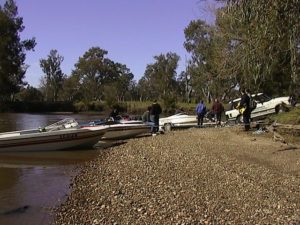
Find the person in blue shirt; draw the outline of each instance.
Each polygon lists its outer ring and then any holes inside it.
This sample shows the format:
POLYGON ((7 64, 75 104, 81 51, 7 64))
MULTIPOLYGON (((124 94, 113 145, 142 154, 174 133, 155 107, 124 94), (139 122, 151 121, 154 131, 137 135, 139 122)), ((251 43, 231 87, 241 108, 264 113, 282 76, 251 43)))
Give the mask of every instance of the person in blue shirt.
POLYGON ((203 101, 204 100, 201 100, 198 105, 197 105, 195 110, 197 115, 197 122, 198 126, 203 126, 203 119, 206 113, 206 107, 203 101))

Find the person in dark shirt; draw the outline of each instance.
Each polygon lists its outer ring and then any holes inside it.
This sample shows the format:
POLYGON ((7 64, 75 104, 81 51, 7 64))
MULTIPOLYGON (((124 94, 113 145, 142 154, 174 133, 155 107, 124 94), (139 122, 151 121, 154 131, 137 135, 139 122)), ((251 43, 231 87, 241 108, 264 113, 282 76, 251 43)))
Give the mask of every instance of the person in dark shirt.
POLYGON ((119 118, 119 113, 117 109, 118 108, 114 108, 112 112, 110 113, 109 117, 113 119, 114 120, 118 120, 119 118))
POLYGON ((239 106, 240 111, 242 109, 243 109, 242 116, 243 114, 243 119, 245 131, 249 131, 250 129, 250 118, 251 114, 250 103, 250 98, 248 94, 247 94, 245 90, 242 90, 241 93, 242 94, 241 99, 239 106))
POLYGON ((151 111, 150 113, 153 119, 151 120, 154 122, 154 126, 152 131, 154 134, 158 132, 159 130, 159 115, 160 115, 162 111, 161 107, 157 101, 158 100, 155 100, 152 105, 151 107, 151 111))

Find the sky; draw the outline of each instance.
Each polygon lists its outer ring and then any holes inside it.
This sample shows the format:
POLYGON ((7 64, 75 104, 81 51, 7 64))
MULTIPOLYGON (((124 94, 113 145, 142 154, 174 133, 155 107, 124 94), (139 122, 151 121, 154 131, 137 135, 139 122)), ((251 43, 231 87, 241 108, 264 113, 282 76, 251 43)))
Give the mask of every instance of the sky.
MULTIPOLYGON (((25 63, 30 66, 27 70, 25 79, 31 86, 38 87, 43 73, 39 64, 40 59, 47 59, 51 49, 56 49, 64 59, 61 66, 63 73, 70 75, 79 58, 92 47, 98 47, 108 51, 107 57, 112 60, 126 65, 134 75, 134 79, 138 81, 144 74, 147 64, 154 63, 154 56, 172 51, 181 57, 177 73, 184 71, 188 54, 184 48, 183 44, 185 40, 184 30, 192 20, 201 19, 211 23, 213 19, 213 1, 193 0, 16 0, 19 16, 23 18, 24 29, 21 33, 22 40, 35 37, 37 43, 35 50, 27 52, 25 63)), ((5 0, 0 0, 1 5, 5 0)))

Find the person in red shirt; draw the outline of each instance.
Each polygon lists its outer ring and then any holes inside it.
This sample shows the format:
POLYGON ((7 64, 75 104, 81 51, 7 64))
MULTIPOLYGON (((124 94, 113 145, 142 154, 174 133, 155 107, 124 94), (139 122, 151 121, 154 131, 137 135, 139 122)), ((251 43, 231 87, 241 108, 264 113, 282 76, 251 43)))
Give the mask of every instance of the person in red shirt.
POLYGON ((224 106, 223 108, 222 102, 221 104, 217 98, 216 98, 212 106, 212 111, 215 117, 215 120, 217 125, 221 125, 221 119, 222 113, 224 110, 224 106))

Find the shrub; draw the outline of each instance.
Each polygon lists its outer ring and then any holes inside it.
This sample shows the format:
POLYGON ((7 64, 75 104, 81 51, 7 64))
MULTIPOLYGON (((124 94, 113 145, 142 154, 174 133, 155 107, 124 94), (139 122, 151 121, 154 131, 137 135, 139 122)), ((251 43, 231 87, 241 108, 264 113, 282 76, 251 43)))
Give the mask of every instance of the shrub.
POLYGON ((88 103, 88 110, 91 111, 97 111, 102 112, 104 109, 104 104, 99 101, 92 101, 88 103))
POLYGON ((80 102, 77 102, 73 104, 74 108, 74 111, 77 112, 81 112, 86 111, 88 110, 88 106, 82 101, 78 101, 80 102))

